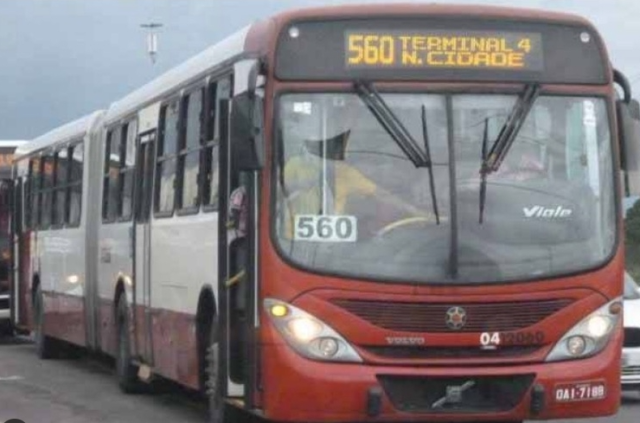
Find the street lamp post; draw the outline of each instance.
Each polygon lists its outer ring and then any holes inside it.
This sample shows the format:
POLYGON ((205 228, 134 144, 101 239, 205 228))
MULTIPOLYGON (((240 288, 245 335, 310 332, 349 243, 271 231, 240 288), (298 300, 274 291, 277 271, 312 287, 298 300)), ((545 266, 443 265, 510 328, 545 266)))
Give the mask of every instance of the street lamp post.
POLYGON ((147 42, 147 51, 151 59, 152 63, 155 63, 158 50, 158 46, 157 35, 155 30, 163 26, 161 23, 152 22, 145 24, 141 24, 141 27, 148 29, 147 42))

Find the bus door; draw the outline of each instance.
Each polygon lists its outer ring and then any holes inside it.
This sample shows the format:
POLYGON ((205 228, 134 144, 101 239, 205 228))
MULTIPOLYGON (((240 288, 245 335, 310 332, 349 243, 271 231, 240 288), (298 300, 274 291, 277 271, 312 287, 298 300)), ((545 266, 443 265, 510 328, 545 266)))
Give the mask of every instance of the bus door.
POLYGON ((152 207, 156 141, 156 130, 139 135, 136 149, 137 153, 136 168, 136 216, 133 230, 134 256, 134 275, 135 285, 134 294, 136 346, 137 355, 148 365, 153 365, 152 330, 152 315, 150 307, 151 291, 150 257, 151 253, 151 237, 150 218, 152 207))
POLYGON ((243 370, 242 357, 238 354, 240 337, 237 328, 234 309, 235 309, 234 294, 241 282, 242 277, 238 277, 236 270, 233 266, 233 250, 236 246, 237 241, 237 233, 232 224, 232 217, 230 212, 231 196, 237 183, 230 165, 229 124, 229 98, 218 99, 218 118, 220 134, 219 177, 219 232, 218 237, 221 247, 219 251, 218 298, 219 324, 222 328, 221 333, 223 337, 221 344, 223 350, 220 358, 225 365, 223 372, 226 376, 227 384, 223 388, 227 396, 238 398, 242 397, 244 392, 242 377, 243 370))
MULTIPOLYGON (((258 354, 256 338, 258 324, 256 309, 256 252, 257 238, 256 218, 258 183, 257 172, 242 172, 234 168, 231 157, 235 142, 230 132, 230 122, 227 118, 221 128, 221 141, 220 191, 221 199, 220 216, 222 222, 226 222, 220 234, 226 248, 221 258, 221 280, 225 284, 221 288, 225 294, 220 298, 226 303, 223 308, 226 337, 225 342, 227 349, 227 396, 243 399, 245 408, 250 409, 254 407, 254 392, 257 385, 257 360, 258 354)), ((221 108, 225 116, 229 117, 230 102, 224 102, 221 108)))

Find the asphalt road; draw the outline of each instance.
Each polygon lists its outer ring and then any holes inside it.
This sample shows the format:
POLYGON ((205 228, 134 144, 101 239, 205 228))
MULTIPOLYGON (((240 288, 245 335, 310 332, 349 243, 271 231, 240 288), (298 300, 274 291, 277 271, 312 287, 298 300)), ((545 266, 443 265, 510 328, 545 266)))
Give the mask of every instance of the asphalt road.
MULTIPOLYGON (((154 393, 129 396, 120 392, 115 381, 112 368, 107 361, 90 358, 40 361, 35 355, 33 345, 22 339, 0 342, 0 423, 16 417, 27 423, 176 423, 205 423, 204 404, 193 394, 169 383, 158 384, 154 393)), ((565 421, 575 423, 640 423, 640 393, 625 394, 622 408, 618 415, 610 418, 565 421)))

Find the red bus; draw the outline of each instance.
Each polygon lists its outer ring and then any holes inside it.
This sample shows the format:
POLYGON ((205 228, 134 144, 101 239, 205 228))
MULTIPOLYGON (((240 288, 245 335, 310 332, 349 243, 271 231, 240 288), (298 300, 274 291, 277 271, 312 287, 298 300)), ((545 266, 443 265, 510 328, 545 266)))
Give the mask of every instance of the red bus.
MULTIPOLYGON (((514 421, 613 415, 619 407, 624 257, 620 201, 624 187, 621 169, 632 183, 638 168, 638 106, 623 75, 612 68, 602 39, 590 22, 572 15, 506 8, 392 4, 293 10, 250 26, 104 109, 43 135, 18 151, 14 174, 16 191, 16 326, 34 332, 39 357, 57 356, 68 342, 115 356, 119 384, 126 393, 159 376, 208 392, 212 421, 230 421, 238 410, 276 421, 514 421)), ((638 192, 634 184, 627 183, 626 194, 638 192)))

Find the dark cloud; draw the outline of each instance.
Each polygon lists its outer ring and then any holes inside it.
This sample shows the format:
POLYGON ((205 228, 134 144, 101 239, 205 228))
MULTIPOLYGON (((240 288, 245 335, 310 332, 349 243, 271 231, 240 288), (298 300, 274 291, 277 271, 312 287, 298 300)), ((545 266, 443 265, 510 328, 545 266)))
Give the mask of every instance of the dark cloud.
MULTIPOLYGON (((240 28, 256 20, 285 9, 309 5, 313 6, 364 1, 290 0, 1 0, 0 5, 0 84, 0 138, 29 138, 99 108, 105 108, 111 102, 240 28), (150 20, 164 23, 159 35, 160 51, 157 63, 153 66, 145 53, 145 33, 139 25, 150 20)), ((640 60, 635 52, 635 22, 640 16, 640 2, 633 1, 569 0, 532 0, 517 2, 517 6, 534 7, 578 13, 593 21, 607 40, 613 62, 640 86, 640 60)), ((477 4, 514 5, 514 1, 491 1, 473 0, 477 4)), ((448 3, 466 3, 470 1, 449 0, 448 3)))

